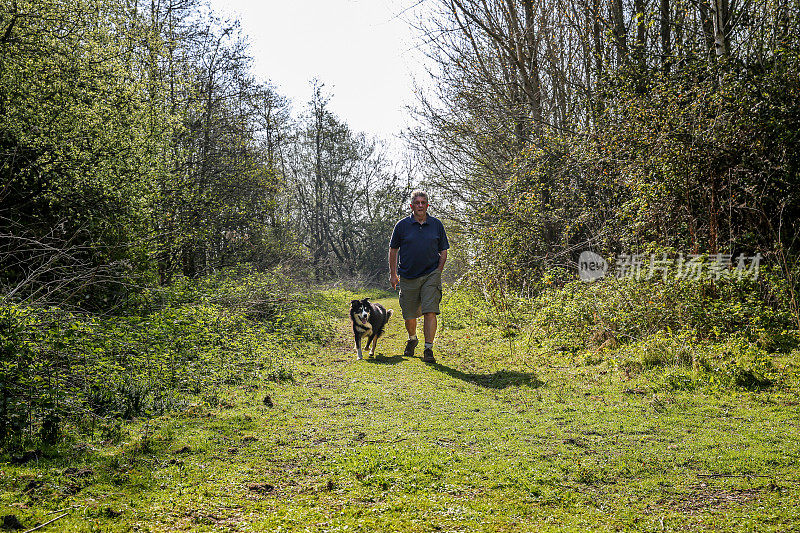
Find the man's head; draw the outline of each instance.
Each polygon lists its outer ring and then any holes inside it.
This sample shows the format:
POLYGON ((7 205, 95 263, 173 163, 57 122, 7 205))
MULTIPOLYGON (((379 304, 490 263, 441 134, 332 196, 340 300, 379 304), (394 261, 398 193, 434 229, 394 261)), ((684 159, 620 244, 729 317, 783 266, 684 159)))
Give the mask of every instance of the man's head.
POLYGON ((413 213, 416 218, 421 218, 425 216, 429 205, 428 202, 428 195, 423 191, 418 189, 411 192, 411 201, 410 205, 413 213))

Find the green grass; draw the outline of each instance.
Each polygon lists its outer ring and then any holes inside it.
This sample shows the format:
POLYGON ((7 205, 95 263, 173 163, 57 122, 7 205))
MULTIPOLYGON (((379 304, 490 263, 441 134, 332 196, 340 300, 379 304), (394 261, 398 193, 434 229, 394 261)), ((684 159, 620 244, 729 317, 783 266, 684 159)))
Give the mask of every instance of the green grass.
POLYGON ((778 385, 762 390, 719 388, 705 382, 689 388, 664 386, 673 374, 693 376, 685 366, 644 366, 631 373, 607 354, 543 353, 529 345, 527 335, 504 335, 495 325, 457 322, 440 330, 433 366, 401 355, 405 337, 396 299, 384 298, 379 302, 398 311, 378 347, 378 358, 356 361, 344 307, 330 304, 350 299, 341 291, 328 297, 326 307, 339 309, 334 339, 315 354, 307 353, 292 363, 294 381, 249 383, 216 391, 217 407, 201 404, 164 416, 128 425, 111 441, 75 442, 57 455, 20 465, 0 465, 0 515, 15 514, 27 529, 68 512, 45 531, 427 531, 638 530, 786 531, 800 528, 800 399, 796 378, 797 353, 776 357, 772 364, 785 376, 778 385), (268 394, 274 407, 263 404, 268 394))

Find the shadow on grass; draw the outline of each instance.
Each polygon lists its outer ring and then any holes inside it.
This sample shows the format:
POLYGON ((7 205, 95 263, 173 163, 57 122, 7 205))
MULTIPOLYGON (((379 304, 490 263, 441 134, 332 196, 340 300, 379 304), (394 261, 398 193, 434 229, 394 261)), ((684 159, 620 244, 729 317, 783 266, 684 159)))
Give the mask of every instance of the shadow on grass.
POLYGON ((373 358, 369 358, 365 359, 367 363, 377 364, 381 364, 392 365, 400 363, 406 359, 403 355, 399 355, 388 357, 378 355, 373 358))
POLYGON ((493 389, 503 389, 509 386, 522 385, 532 388, 537 388, 545 383, 538 379, 535 373, 528 373, 516 371, 501 370, 488 374, 465 373, 438 363, 431 363, 429 366, 452 377, 486 388, 493 389))

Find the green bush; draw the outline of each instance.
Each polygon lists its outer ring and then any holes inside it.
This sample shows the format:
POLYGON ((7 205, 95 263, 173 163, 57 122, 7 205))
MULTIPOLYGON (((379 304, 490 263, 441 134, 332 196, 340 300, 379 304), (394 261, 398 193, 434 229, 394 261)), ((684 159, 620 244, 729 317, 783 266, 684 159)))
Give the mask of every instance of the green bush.
POLYGON ((67 427, 90 433, 113 424, 114 420, 161 414, 186 404, 189 398, 223 386, 251 382, 292 380, 293 372, 290 359, 329 339, 333 332, 330 314, 318 309, 344 307, 343 294, 321 294, 309 291, 277 273, 261 274, 249 273, 238 279, 221 275, 199 281, 179 280, 168 289, 147 289, 137 295, 136 313, 114 316, 79 315, 56 309, 34 309, 7 305, 0 308, 0 442, 15 448, 27 441, 55 442, 67 427))
POLYGON ((728 386, 752 390, 764 389, 773 386, 778 379, 770 355, 755 344, 741 338, 733 338, 722 346, 711 368, 712 371, 719 375, 722 383, 728 386))
POLYGON ((695 376, 692 372, 682 368, 675 368, 665 371, 663 378, 663 387, 669 390, 693 390, 697 387, 698 383, 695 376))
MULTIPOLYGON (((486 326, 502 327, 501 336, 522 333, 530 353, 536 353, 545 358, 563 359, 567 353, 572 359, 592 366, 608 360, 612 367, 630 375, 653 371, 664 375, 652 377, 668 389, 688 390, 701 385, 754 389, 774 386, 777 378, 769 354, 790 352, 798 346, 798 333, 795 329, 786 285, 779 276, 766 267, 760 280, 727 278, 716 280, 606 278, 590 283, 575 281, 559 285, 550 278, 541 284, 549 287, 532 297, 525 298, 504 288, 501 283, 485 281, 481 291, 472 288, 449 290, 443 303, 443 326, 455 329, 486 326)), ((476 281, 471 287, 482 286, 476 281)))
MULTIPOLYGON (((660 346, 666 341, 653 336, 659 334, 670 336, 680 333, 701 340, 719 341, 735 335, 742 335, 750 341, 785 352, 797 346, 797 336, 791 331, 793 326, 791 314, 788 308, 774 304, 762 295, 762 286, 751 280, 724 279, 713 282, 706 280, 643 280, 610 278, 590 283, 577 281, 543 291, 539 296, 529 301, 524 312, 532 316, 530 323, 531 333, 541 344, 582 349, 595 349, 612 338, 615 345, 648 340, 648 350, 654 363, 665 351, 674 351, 677 347, 660 346)), ((686 354, 672 353, 676 357, 686 358, 686 354)))
POLYGON ((458 288, 445 290, 441 307, 442 313, 442 326, 454 330, 458 330, 476 326, 498 326, 498 314, 493 310, 491 305, 481 293, 475 290, 458 288))

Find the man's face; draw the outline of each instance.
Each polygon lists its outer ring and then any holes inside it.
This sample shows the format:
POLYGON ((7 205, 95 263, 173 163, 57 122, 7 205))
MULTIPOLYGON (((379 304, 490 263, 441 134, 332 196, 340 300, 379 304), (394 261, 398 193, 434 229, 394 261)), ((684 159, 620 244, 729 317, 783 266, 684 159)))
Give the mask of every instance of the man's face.
POLYGON ((412 200, 411 207, 413 211, 415 217, 419 218, 425 216, 428 208, 428 201, 425 197, 417 196, 412 200))

